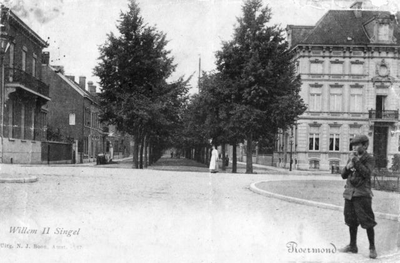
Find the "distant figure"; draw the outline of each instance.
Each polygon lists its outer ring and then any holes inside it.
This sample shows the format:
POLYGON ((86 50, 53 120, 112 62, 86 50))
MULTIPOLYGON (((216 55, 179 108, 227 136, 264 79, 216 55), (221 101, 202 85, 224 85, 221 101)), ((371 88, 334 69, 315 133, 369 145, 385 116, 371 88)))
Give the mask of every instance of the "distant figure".
POLYGON ((174 156, 174 154, 172 150, 171 152, 171 158, 175 157, 174 156))
POLYGON ((212 150, 210 164, 209 168, 211 173, 217 173, 218 171, 218 162, 219 156, 218 151, 214 145, 212 146, 212 150))

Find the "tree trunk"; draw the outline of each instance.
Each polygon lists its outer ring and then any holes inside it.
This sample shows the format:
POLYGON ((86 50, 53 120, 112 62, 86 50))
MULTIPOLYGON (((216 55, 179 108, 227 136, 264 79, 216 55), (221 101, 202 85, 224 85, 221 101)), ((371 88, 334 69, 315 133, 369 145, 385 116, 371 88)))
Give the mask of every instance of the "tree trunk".
POLYGON ((149 165, 152 165, 154 163, 153 150, 153 146, 151 142, 149 142, 149 165))
POLYGON ((134 140, 133 153, 133 168, 139 169, 137 168, 139 168, 138 159, 138 151, 139 147, 138 149, 139 140, 137 136, 134 136, 134 140))
POLYGON ((140 169, 143 169, 143 158, 144 142, 144 136, 141 140, 140 151, 140 156, 139 154, 140 162, 140 169))
POLYGON ((147 146, 148 148, 147 143, 147 137, 145 136, 143 141, 144 147, 144 168, 147 168, 148 166, 148 153, 147 146))
POLYGON ((233 149, 232 156, 232 173, 237 173, 237 149, 236 140, 232 145, 233 149))
POLYGON ((247 140, 246 159, 246 174, 251 174, 253 173, 252 158, 252 134, 251 134, 247 136, 246 140, 247 140))
POLYGON ((226 159, 225 152, 225 145, 227 144, 223 143, 222 143, 221 147, 222 163, 221 170, 224 171, 226 170, 226 166, 225 163, 226 159))

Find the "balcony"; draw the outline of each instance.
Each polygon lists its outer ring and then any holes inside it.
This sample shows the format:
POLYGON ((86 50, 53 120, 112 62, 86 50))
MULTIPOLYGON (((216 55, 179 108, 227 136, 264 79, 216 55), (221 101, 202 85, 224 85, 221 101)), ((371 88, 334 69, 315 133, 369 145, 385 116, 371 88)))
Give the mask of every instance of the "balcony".
POLYGON ((47 100, 50 100, 49 95, 49 86, 33 76, 20 69, 14 68, 5 68, 5 81, 6 87, 21 88, 29 92, 39 96, 47 100))
POLYGON ((399 111, 397 110, 384 110, 380 111, 374 110, 369 110, 369 119, 371 120, 389 122, 397 122, 399 118, 399 111))

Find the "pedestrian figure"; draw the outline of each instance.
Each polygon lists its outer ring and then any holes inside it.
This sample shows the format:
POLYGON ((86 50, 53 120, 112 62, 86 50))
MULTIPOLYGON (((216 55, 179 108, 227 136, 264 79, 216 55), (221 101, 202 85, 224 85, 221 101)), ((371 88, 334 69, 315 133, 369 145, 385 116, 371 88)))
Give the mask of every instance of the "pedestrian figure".
POLYGON ((374 227, 377 225, 372 207, 372 201, 371 178, 375 164, 374 158, 366 151, 369 145, 369 138, 365 135, 358 135, 352 139, 351 144, 353 150, 348 161, 346 166, 343 170, 341 175, 343 179, 347 179, 343 196, 345 200, 344 209, 344 215, 345 223, 349 226, 350 240, 350 244, 338 251, 343 252, 358 253, 357 240, 357 231, 359 225, 366 230, 369 242, 369 257, 375 259, 377 256, 374 239, 374 227))
POLYGON ((211 173, 217 173, 218 171, 218 162, 219 156, 218 151, 214 145, 212 146, 212 150, 210 164, 209 168, 211 173))

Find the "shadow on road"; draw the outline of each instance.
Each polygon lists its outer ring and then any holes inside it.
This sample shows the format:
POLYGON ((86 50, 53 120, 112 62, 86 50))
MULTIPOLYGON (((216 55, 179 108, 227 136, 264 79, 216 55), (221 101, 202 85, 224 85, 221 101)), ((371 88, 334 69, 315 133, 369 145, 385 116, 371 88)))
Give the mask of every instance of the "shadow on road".
POLYGON ((151 166, 148 167, 148 169, 158 170, 179 171, 204 172, 208 172, 209 170, 207 165, 196 162, 196 161, 184 158, 174 158, 162 157, 155 163, 151 166))
MULTIPOLYGON (((205 172, 209 172, 208 165, 200 163, 196 161, 189 159, 183 158, 179 158, 161 157, 154 165, 148 167, 148 169, 158 170, 179 171, 205 172)), ((253 172, 260 174, 276 174, 285 173, 287 172, 282 172, 262 167, 253 167, 253 172)), ((219 168, 218 173, 232 173, 232 164, 231 162, 224 172, 221 168, 221 160, 219 163, 219 168)), ((245 174, 246 170, 246 166, 242 164, 237 164, 237 173, 245 174)))

